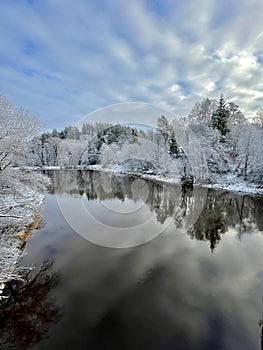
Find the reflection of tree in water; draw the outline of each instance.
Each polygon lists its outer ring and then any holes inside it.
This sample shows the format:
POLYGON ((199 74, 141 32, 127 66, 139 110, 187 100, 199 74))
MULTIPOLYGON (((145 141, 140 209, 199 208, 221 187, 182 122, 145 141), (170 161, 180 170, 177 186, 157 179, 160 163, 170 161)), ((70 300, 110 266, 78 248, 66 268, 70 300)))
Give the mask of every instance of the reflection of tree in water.
MULTIPOLYGON (((132 191, 132 185, 134 181, 139 178, 131 176, 120 176, 99 172, 88 172, 83 174, 79 184, 83 185, 85 184, 85 193, 88 200, 99 199, 102 201, 109 199, 118 199, 122 201, 126 199, 131 199, 135 202, 139 200, 143 200, 150 210, 156 214, 157 222, 164 223, 167 218, 173 217, 175 208, 178 213, 180 212, 180 217, 185 216, 188 199, 192 196, 191 191, 182 192, 181 187, 177 185, 169 184, 148 180, 144 180, 147 185, 148 191, 147 199, 145 196, 145 192, 137 192, 136 197, 132 191), (85 182, 83 182, 83 178, 85 178, 85 182)), ((177 218, 179 223, 179 218, 177 218)))
POLYGON ((225 201, 220 201, 220 199, 212 193, 208 193, 206 202, 202 212, 192 227, 188 231, 191 237, 200 240, 208 240, 210 243, 210 247, 212 252, 220 240, 220 235, 226 232, 228 225, 229 224, 225 221, 229 220, 225 214, 225 201))
POLYGON ((229 192, 227 193, 219 191, 209 191, 207 197, 206 203, 201 214, 193 226, 188 232, 191 237, 200 240, 206 240, 210 241, 210 247, 212 252, 221 239, 221 235, 228 231, 229 227, 235 228, 240 237, 243 233, 252 233, 257 226, 259 230, 262 230, 262 221, 259 208, 262 208, 263 200, 262 198, 243 195, 238 195, 229 192))
POLYGON ((259 325, 261 329, 261 350, 263 350, 263 317, 262 320, 259 321, 259 325))
MULTIPOLYGON (((219 242, 222 235, 231 227, 235 229, 240 236, 244 233, 253 233, 257 227, 258 231, 263 231, 263 218, 262 214, 263 198, 254 196, 239 195, 229 192, 208 190, 208 192, 202 188, 195 188, 194 191, 187 189, 183 189, 178 185, 156 182, 157 181, 144 180, 148 186, 148 195, 146 201, 142 193, 141 198, 149 208, 151 212, 155 213, 157 221, 161 223, 165 222, 167 218, 173 217, 176 228, 183 228, 191 226, 188 233, 192 238, 209 241, 212 251, 216 247, 219 242), (203 208, 202 212, 196 221, 191 223, 191 218, 195 219, 199 208, 203 208)), ((131 190, 132 184, 136 177, 128 176, 122 176, 96 171, 81 171, 71 170, 50 173, 54 186, 59 194, 64 192, 81 196, 85 194, 88 200, 98 199, 102 201, 116 198, 123 201, 127 198, 136 201, 140 199, 140 192, 135 199, 131 190)))
MULTIPOLYGON (((263 311, 262 313, 262 317, 259 322, 260 332, 260 337, 261 337, 260 341, 261 345, 261 350, 263 350, 263 311)), ((263 302, 263 299, 262 300, 263 302)))
POLYGON ((10 349, 23 350, 45 338, 50 327, 53 323, 57 322, 60 316, 59 307, 55 304, 55 300, 48 296, 49 291, 56 286, 58 282, 58 275, 51 271, 54 262, 45 260, 40 269, 28 271, 23 274, 23 280, 14 280, 8 283, 5 289, 5 296, 7 297, 0 302, 0 348, 4 350, 10 349))

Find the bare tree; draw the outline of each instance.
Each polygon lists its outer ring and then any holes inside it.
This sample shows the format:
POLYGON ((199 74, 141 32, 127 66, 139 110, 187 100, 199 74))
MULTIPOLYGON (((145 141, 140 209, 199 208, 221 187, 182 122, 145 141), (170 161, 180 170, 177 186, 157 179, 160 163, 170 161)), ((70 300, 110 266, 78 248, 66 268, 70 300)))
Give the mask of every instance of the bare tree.
POLYGON ((262 129, 263 127, 263 108, 262 108, 256 112, 256 116, 253 119, 253 123, 261 127, 262 129))
POLYGON ((4 96, 0 95, 0 191, 1 195, 0 200, 0 219, 9 217, 13 219, 20 219, 20 216, 26 218, 25 206, 28 206, 30 212, 34 213, 38 210, 36 201, 39 195, 39 192, 43 192, 46 188, 47 180, 41 173, 33 173, 26 169, 19 170, 14 170, 14 166, 23 167, 26 163, 26 156, 28 152, 28 142, 41 131, 41 122, 24 110, 14 107, 4 96), (17 213, 18 208, 22 208, 25 213, 17 213))
POLYGON ((13 107, 8 100, 4 97, 0 95, 0 172, 4 171, 4 170, 10 166, 19 165, 25 165, 25 155, 27 151, 27 145, 28 141, 38 134, 41 129, 41 124, 38 119, 37 119, 24 110, 13 107))

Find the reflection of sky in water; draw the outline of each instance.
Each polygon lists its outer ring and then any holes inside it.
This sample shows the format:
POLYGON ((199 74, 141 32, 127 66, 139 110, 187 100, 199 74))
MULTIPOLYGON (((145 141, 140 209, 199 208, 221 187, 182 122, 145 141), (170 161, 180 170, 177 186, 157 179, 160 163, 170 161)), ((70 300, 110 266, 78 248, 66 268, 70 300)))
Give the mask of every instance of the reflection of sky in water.
MULTIPOLYGON (((27 245, 28 254, 23 259, 23 264, 39 263, 47 256, 55 259, 55 267, 61 272, 61 283, 53 293, 58 303, 63 306, 63 316, 60 322, 50 330, 50 338, 39 344, 35 349, 58 349, 63 348, 86 349, 224 349, 260 349, 260 331, 258 323, 262 315, 263 279, 263 240, 262 233, 244 234, 239 239, 237 228, 229 227, 212 253, 206 241, 192 239, 185 233, 176 231, 172 225, 161 235, 149 243, 132 249, 111 249, 98 246, 88 242, 72 231, 61 215, 54 196, 48 196, 43 213, 46 223, 45 227, 31 237, 27 245)), ((89 202, 97 208, 101 208, 97 199, 89 202)), ((155 220, 152 225, 161 225, 155 220)), ((69 196, 65 196, 69 202, 69 196)))

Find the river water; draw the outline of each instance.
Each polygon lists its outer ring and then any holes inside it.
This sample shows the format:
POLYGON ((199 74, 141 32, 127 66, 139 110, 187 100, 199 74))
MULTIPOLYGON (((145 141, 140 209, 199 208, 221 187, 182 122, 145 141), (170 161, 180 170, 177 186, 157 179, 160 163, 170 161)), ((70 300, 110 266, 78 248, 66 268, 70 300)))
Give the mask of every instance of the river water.
POLYGON ((26 281, 12 283, 13 298, 1 311, 0 323, 3 349, 38 349, 143 350, 193 349, 208 350, 262 350, 261 338, 263 313, 263 198, 201 188, 183 190, 178 186, 132 177, 89 171, 73 171, 49 171, 53 184, 41 213, 41 224, 27 242, 21 266, 35 266, 31 272, 26 272, 26 281))

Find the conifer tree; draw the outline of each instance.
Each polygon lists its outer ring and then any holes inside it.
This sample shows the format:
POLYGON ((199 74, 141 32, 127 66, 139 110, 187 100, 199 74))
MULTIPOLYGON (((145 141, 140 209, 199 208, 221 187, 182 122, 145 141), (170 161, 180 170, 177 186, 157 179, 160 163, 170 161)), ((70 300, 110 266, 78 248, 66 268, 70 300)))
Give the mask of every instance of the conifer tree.
POLYGON ((179 146, 175 138, 175 135, 173 131, 170 139, 169 141, 170 145, 170 147, 169 152, 171 156, 176 157, 178 157, 179 153, 179 146))
POLYGON ((223 95, 222 93, 219 102, 219 104, 215 112, 213 113, 211 121, 211 125, 214 129, 218 129, 220 131, 221 135, 220 141, 224 143, 226 135, 228 134, 230 130, 228 128, 228 119, 230 115, 230 112, 228 108, 224 99, 223 95))

